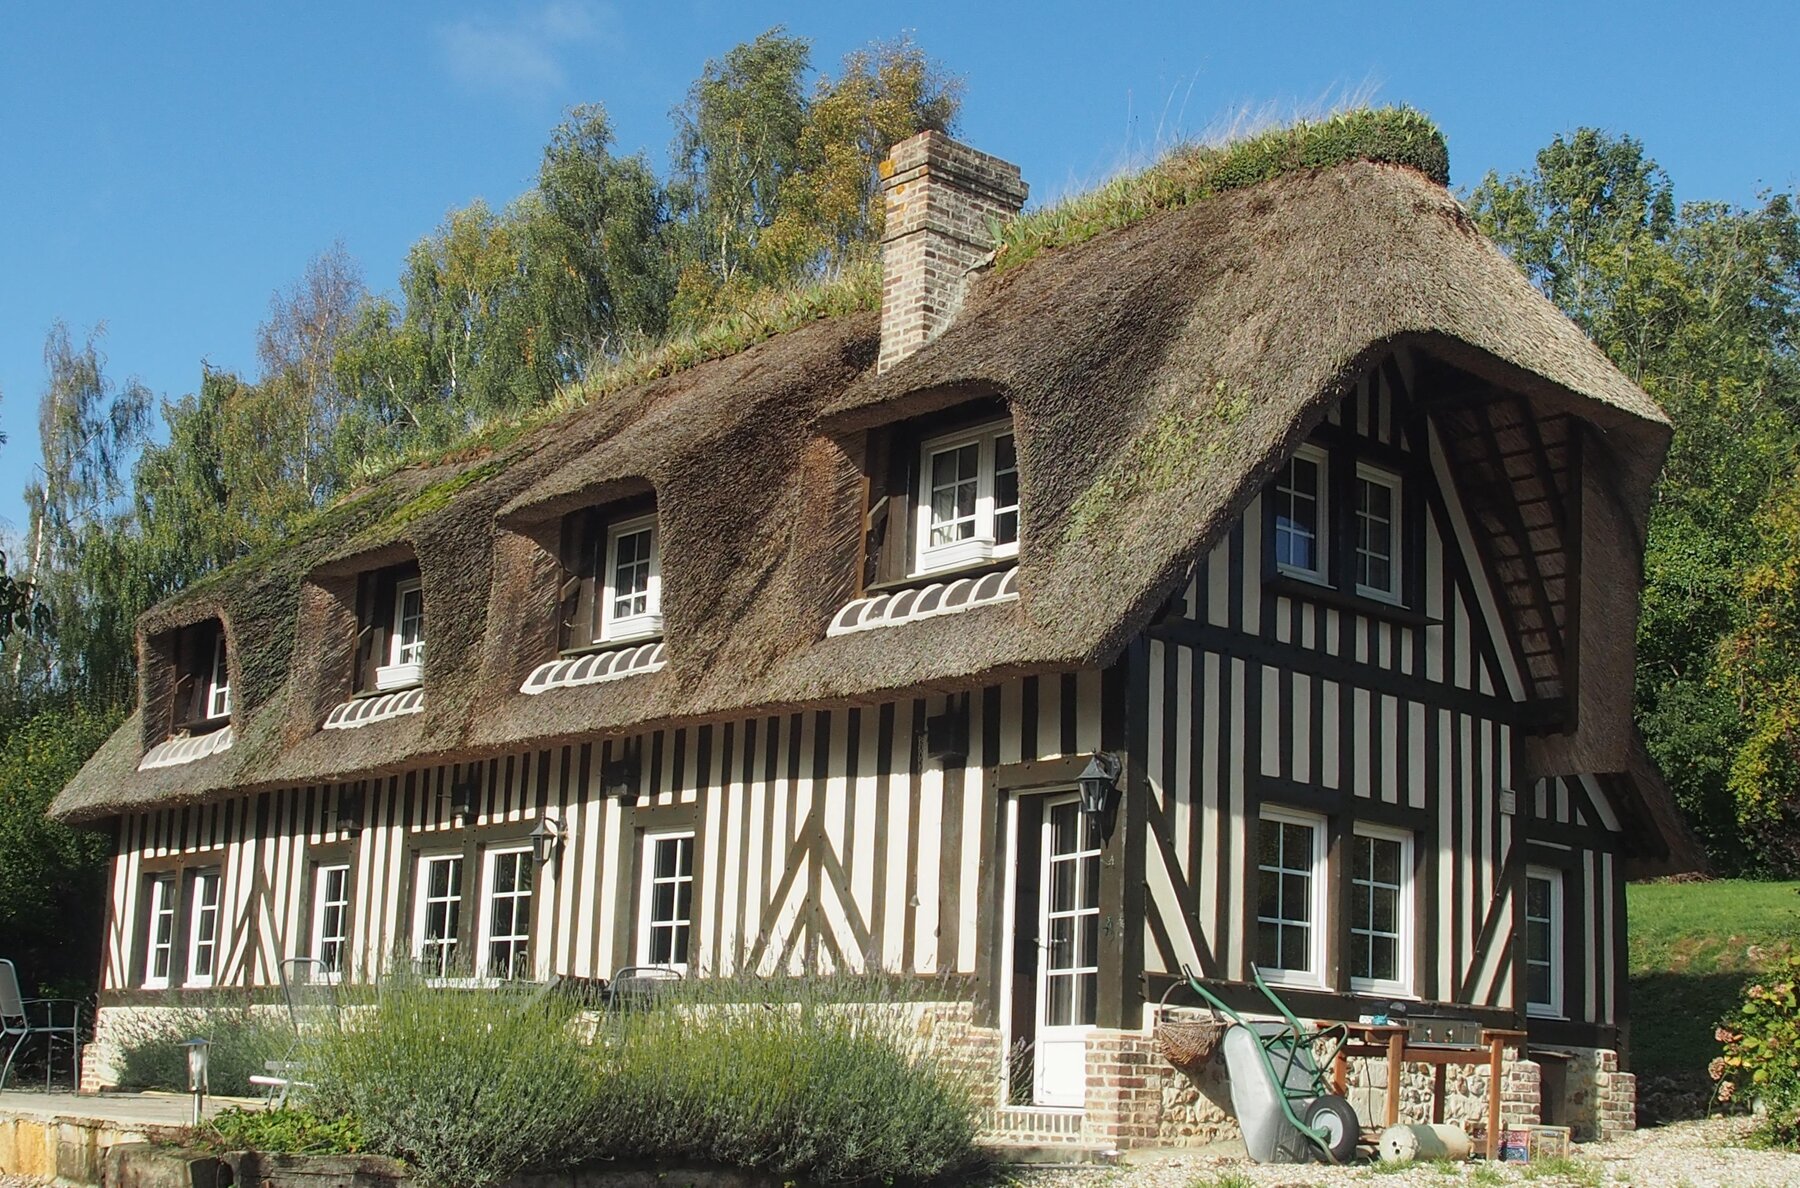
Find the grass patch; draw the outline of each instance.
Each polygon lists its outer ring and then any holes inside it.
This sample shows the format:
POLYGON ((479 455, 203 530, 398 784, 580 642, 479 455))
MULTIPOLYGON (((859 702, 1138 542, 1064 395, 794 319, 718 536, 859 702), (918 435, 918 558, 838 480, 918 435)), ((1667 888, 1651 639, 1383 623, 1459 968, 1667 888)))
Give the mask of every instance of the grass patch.
POLYGON ((1640 1079, 1640 1100, 1649 1117, 1661 1119, 1694 1114, 1703 1106, 1707 1089, 1706 1066, 1719 1052, 1713 1027, 1738 1006, 1746 983, 1796 951, 1800 930, 1800 883, 1733 880, 1633 884, 1628 889, 1631 1062, 1640 1079))
POLYGON ((1564 1184, 1580 1185, 1586 1188, 1596 1188, 1604 1182, 1604 1174, 1599 1164, 1567 1156, 1557 1156, 1541 1159, 1535 1159, 1522 1165, 1522 1174, 1528 1180, 1564 1184))
POLYGON ((1244 1174, 1233 1172, 1224 1172, 1212 1177, 1203 1177, 1192 1182, 1189 1188, 1255 1188, 1256 1182, 1244 1174))
POLYGON ((1119 177, 1089 192, 1023 216, 998 229, 998 271, 1018 267, 1046 251, 1077 244, 1162 211, 1181 208, 1207 198, 1298 171, 1328 168, 1358 160, 1394 163, 1414 167, 1441 185, 1448 183, 1448 151, 1441 132, 1425 115, 1406 107, 1349 109, 1318 120, 1305 120, 1222 144, 1181 145, 1144 171, 1119 177))

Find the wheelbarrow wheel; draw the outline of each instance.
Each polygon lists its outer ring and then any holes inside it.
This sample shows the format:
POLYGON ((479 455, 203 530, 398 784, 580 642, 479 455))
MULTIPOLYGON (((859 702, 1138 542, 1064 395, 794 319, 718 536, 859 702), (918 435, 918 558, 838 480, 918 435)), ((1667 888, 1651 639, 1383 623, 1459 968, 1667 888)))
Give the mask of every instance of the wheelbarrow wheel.
POLYGON ((1334 1163, 1341 1164, 1349 1162, 1354 1158, 1361 1133, 1360 1121, 1350 1103, 1343 1096, 1327 1095, 1316 1099, 1307 1106, 1304 1123, 1324 1136, 1329 1156, 1334 1163))

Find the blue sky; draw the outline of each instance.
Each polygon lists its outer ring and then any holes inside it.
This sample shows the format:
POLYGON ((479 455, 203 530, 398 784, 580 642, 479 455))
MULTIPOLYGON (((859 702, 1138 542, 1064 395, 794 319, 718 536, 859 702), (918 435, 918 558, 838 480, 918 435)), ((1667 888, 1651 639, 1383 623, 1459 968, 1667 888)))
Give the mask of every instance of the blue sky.
POLYGON ((110 369, 172 398, 197 387, 202 360, 248 371, 272 291, 296 279, 310 257, 341 239, 376 290, 392 286, 405 250, 452 208, 479 197, 501 205, 529 186, 545 136, 571 104, 603 101, 627 150, 643 147, 661 164, 671 132, 668 114, 707 59, 777 23, 813 40, 816 64, 829 67, 848 49, 904 30, 966 82, 962 138, 1022 165, 1037 202, 1091 184, 1180 134, 1198 134, 1240 108, 1287 110, 1351 92, 1427 110, 1447 133, 1455 187, 1468 188, 1487 170, 1520 171, 1555 133, 1588 124, 1637 135, 1674 178, 1680 197, 1750 202, 1761 189, 1800 187, 1800 109, 1791 86, 1800 10, 1790 3, 1357 3, 1037 3, 1014 10, 976 3, 609 3, 604 0, 534 0, 513 4, 430 3, 68 3, 8 6, 0 19, 0 431, 0 533, 24 527, 20 494, 33 459, 44 333, 60 317, 77 333, 103 322, 110 369))

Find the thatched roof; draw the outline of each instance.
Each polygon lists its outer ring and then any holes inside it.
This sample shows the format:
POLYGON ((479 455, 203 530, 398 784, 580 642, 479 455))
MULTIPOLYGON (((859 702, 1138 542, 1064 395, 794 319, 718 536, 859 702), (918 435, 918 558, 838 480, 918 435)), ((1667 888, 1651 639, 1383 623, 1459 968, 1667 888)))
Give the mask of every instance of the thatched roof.
MULTIPOLYGON (((285 553, 202 584, 145 616, 146 631, 222 613, 235 651, 238 737, 230 751, 184 767, 137 773, 143 738, 134 718, 59 796, 53 811, 70 821, 245 788, 331 780, 677 720, 969 685, 1024 673, 1109 662, 1166 599, 1192 560, 1226 530, 1274 467, 1371 363, 1400 345, 1433 355, 1590 424, 1607 447, 1636 540, 1670 430, 1664 415, 1498 253, 1443 188, 1405 168, 1358 163, 1270 180, 1143 221, 974 284, 956 322, 929 347, 877 377, 875 316, 834 318, 606 399, 518 439, 492 458, 396 476, 327 516, 285 553), (1021 599, 901 628, 825 638, 828 617, 850 596, 861 509, 855 457, 863 428, 954 404, 974 394, 999 394, 1013 409, 1023 480, 1021 599), (659 673, 532 698, 517 691, 527 671, 554 652, 554 515, 645 486, 657 492, 669 667, 659 673), (423 714, 324 737, 316 728, 339 686, 319 670, 349 667, 342 609, 330 578, 364 560, 415 555, 423 569, 430 636, 423 714)), ((1608 723, 1585 713, 1581 729, 1629 733, 1628 678, 1608 723)), ((1629 657, 1631 618, 1615 628, 1629 657)))

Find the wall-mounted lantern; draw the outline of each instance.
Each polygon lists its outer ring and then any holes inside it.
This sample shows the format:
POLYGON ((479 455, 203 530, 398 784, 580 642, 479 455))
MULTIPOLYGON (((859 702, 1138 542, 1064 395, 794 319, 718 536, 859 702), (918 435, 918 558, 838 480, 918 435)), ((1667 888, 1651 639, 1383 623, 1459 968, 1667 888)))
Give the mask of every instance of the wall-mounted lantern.
POLYGON ((636 754, 623 754, 603 763, 601 777, 603 795, 615 799, 624 807, 637 805, 640 774, 640 765, 636 754))
POLYGON ((336 828, 339 833, 351 838, 358 838, 363 828, 363 794, 361 785, 340 787, 336 805, 336 828))
POLYGON ((465 775, 453 781, 450 792, 450 809, 453 817, 465 821, 474 816, 479 788, 479 780, 477 774, 477 765, 470 764, 465 775))
POLYGON ((1118 794, 1117 782, 1123 768, 1117 756, 1107 752, 1096 752, 1077 779, 1081 812, 1089 818, 1104 837, 1109 832, 1118 794))
POLYGON ((536 825, 529 834, 534 864, 541 866, 551 857, 560 846, 565 836, 565 829, 551 816, 545 814, 540 816, 536 825))

